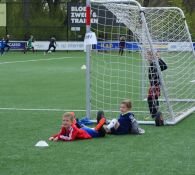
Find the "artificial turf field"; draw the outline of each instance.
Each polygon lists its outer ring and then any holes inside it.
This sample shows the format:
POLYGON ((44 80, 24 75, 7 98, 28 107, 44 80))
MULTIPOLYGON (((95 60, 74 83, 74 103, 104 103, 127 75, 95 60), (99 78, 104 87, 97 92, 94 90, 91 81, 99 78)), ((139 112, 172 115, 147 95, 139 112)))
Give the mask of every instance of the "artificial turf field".
POLYGON ((19 52, 11 52, 0 58, 0 131, 1 135, 0 148, 0 175, 64 175, 87 174, 91 175, 100 174, 111 175, 109 174, 124 175, 130 174, 139 175, 156 175, 161 174, 174 175, 191 175, 195 174, 195 142, 194 135, 195 113, 177 125, 157 128, 153 126, 142 126, 146 131, 146 135, 138 136, 127 135, 125 136, 107 136, 104 138, 71 142, 67 143, 61 142, 54 143, 49 141, 49 148, 40 149, 34 146, 37 141, 42 140, 47 140, 50 135, 58 132, 61 122, 61 116, 64 110, 84 110, 75 113, 79 117, 83 117, 85 108, 85 71, 80 69, 85 62, 85 57, 84 53, 78 52, 61 52, 44 56, 42 52, 33 54, 29 53, 25 55, 19 52))

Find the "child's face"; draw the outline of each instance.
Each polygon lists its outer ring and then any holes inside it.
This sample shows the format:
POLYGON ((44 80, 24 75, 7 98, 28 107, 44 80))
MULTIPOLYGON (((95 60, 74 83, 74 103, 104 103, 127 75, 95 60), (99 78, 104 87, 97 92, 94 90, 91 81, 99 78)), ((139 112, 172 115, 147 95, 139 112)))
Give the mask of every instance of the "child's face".
POLYGON ((146 54, 146 57, 149 62, 151 62, 153 58, 152 54, 149 50, 146 54))
POLYGON ((128 107, 124 104, 121 104, 120 107, 120 111, 121 113, 125 113, 129 111, 131 109, 127 108, 128 107))
POLYGON ((158 51, 157 50, 156 57, 157 58, 159 59, 160 57, 160 52, 158 51))
POLYGON ((70 118, 68 117, 63 117, 62 122, 62 126, 63 124, 65 128, 69 128, 72 124, 72 122, 70 118))
MULTIPOLYGON (((148 61, 151 62, 153 59, 153 55, 151 51, 148 51, 146 55, 148 61)), ((156 58, 159 59, 160 58, 160 54, 158 50, 156 53, 156 58)))

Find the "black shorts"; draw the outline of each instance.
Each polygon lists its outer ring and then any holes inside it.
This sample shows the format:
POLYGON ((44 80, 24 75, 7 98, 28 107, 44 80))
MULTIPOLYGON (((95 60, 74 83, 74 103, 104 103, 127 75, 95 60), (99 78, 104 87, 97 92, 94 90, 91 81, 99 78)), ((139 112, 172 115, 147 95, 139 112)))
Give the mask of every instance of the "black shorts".
POLYGON ((49 44, 49 47, 51 47, 55 48, 56 46, 53 44, 49 44))
POLYGON ((120 135, 126 134, 130 134, 130 132, 129 128, 125 128, 120 126, 116 129, 115 128, 111 128, 111 134, 120 135))
POLYGON ((130 125, 129 128, 124 127, 120 126, 116 129, 112 128, 111 130, 111 134, 119 135, 130 134, 139 134, 139 126, 136 120, 135 120, 131 123, 131 127, 130 125))

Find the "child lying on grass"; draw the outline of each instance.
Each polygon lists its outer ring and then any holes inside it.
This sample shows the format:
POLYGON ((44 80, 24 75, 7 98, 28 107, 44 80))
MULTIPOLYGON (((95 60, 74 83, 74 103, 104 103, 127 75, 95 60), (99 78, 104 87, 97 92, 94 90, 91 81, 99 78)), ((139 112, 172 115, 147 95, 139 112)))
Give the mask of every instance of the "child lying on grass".
POLYGON ((108 124, 110 125, 105 126, 105 129, 107 133, 119 135, 126 134, 144 134, 145 132, 144 130, 140 128, 135 118, 134 119, 134 114, 131 112, 130 111, 132 107, 132 104, 130 100, 125 100, 121 102, 120 106, 120 110, 121 114, 119 116, 118 120, 116 119, 110 120, 112 121, 108 124))
POLYGON ((56 141, 60 140, 65 141, 72 141, 78 139, 89 139, 94 138, 101 137, 105 136, 105 132, 103 132, 103 125, 100 127, 96 129, 94 129, 86 127, 78 128, 77 124, 76 126, 76 121, 74 115, 74 113, 65 113, 62 118, 62 124, 61 129, 59 133, 54 135, 49 138, 50 141, 56 141))

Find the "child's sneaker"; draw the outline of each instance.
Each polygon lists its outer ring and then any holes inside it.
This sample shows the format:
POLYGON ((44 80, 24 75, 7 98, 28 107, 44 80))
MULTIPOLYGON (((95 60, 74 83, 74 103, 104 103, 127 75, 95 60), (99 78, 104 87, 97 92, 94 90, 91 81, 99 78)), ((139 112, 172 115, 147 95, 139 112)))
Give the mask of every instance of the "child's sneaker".
POLYGON ((144 134, 145 132, 145 130, 141 128, 138 128, 138 131, 140 135, 144 134))
POLYGON ((104 112, 102 111, 98 111, 97 114, 97 124, 95 128, 94 129, 99 132, 100 136, 103 137, 106 135, 106 132, 103 126, 104 126, 105 123, 106 125, 106 119, 104 115, 104 112))
POLYGON ((151 119, 151 117, 147 116, 145 117, 144 118, 145 121, 150 121, 151 119))
POLYGON ((102 127, 103 129, 103 125, 106 124, 106 119, 104 115, 104 112, 102 111, 98 111, 97 114, 97 124, 95 128, 96 131, 100 131, 101 129, 102 127))
POLYGON ((157 112, 156 114, 155 121, 156 126, 163 126, 164 124, 164 120, 161 112, 157 112))
POLYGON ((99 123, 102 118, 106 118, 104 116, 104 111, 98 111, 97 114, 97 119, 96 117, 97 121, 97 125, 99 123))

